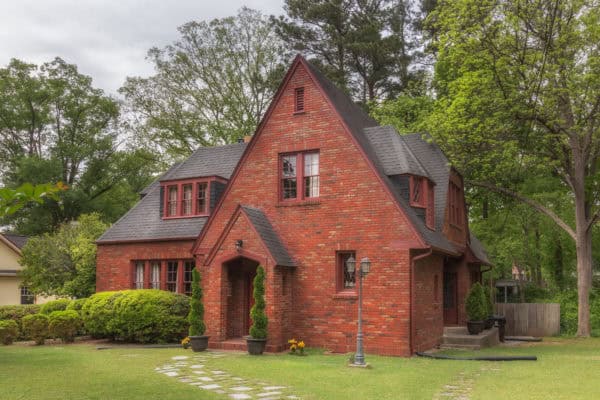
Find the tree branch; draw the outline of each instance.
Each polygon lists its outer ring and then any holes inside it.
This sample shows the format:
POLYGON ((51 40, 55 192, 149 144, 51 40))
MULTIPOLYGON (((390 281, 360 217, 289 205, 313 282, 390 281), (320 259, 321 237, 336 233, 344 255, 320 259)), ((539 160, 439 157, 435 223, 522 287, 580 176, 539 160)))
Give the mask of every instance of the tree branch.
POLYGON ((532 207, 543 214, 544 214, 550 218, 560 227, 574 240, 576 240, 576 235, 572 228, 567 224, 557 215, 551 210, 545 207, 537 202, 511 190, 499 187, 489 183, 483 182, 466 181, 470 185, 488 189, 495 192, 514 198, 532 207))

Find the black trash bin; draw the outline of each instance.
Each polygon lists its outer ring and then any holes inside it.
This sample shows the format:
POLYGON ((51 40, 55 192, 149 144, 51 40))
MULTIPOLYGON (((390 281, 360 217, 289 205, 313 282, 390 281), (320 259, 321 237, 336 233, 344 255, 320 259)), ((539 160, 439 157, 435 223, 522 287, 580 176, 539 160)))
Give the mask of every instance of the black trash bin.
POLYGON ((506 320, 505 316, 501 315, 494 315, 495 324, 497 325, 499 333, 499 338, 500 342, 504 342, 505 340, 505 330, 506 320))

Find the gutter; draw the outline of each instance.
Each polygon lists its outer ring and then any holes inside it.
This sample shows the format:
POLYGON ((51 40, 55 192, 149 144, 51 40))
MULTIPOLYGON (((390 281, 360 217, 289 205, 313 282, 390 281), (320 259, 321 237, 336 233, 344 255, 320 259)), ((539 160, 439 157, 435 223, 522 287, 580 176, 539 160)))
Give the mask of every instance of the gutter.
POLYGON ((416 261, 423 259, 433 254, 433 248, 430 246, 425 252, 416 256, 411 258, 411 266, 409 271, 410 291, 410 311, 409 334, 409 346, 410 354, 414 354, 414 339, 415 333, 414 331, 416 327, 414 320, 415 314, 415 277, 414 279, 415 271, 415 267, 416 261))

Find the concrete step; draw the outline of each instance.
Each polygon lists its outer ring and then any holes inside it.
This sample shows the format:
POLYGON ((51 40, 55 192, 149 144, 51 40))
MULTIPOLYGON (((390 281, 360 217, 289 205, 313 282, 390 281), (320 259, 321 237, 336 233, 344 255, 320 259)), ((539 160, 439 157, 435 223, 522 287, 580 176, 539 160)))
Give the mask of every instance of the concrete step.
POLYGON ((497 345, 499 341, 498 329, 494 327, 493 329, 485 330, 481 333, 477 335, 469 335, 466 327, 448 327, 444 329, 444 334, 442 340, 442 346, 449 346, 452 348, 462 348, 477 349, 485 347, 489 347, 497 345))

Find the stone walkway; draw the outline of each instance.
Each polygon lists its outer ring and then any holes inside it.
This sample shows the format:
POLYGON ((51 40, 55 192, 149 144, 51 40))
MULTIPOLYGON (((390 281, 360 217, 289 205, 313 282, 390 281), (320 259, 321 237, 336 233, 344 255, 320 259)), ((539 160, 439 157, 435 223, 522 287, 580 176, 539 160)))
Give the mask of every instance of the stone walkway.
POLYGON ((231 399, 257 399, 264 400, 301 399, 296 396, 289 387, 271 385, 265 382, 255 381, 235 376, 217 368, 213 363, 218 359, 226 356, 226 353, 207 351, 200 353, 196 353, 192 356, 173 356, 170 362, 154 369, 159 373, 178 379, 180 382, 198 387, 198 388, 220 394, 231 399))
POLYGON ((474 386, 475 380, 483 373, 500 371, 500 369, 497 365, 493 364, 488 365, 484 364, 480 369, 469 372, 460 371, 451 384, 446 384, 441 391, 434 395, 433 400, 469 400, 474 386))

